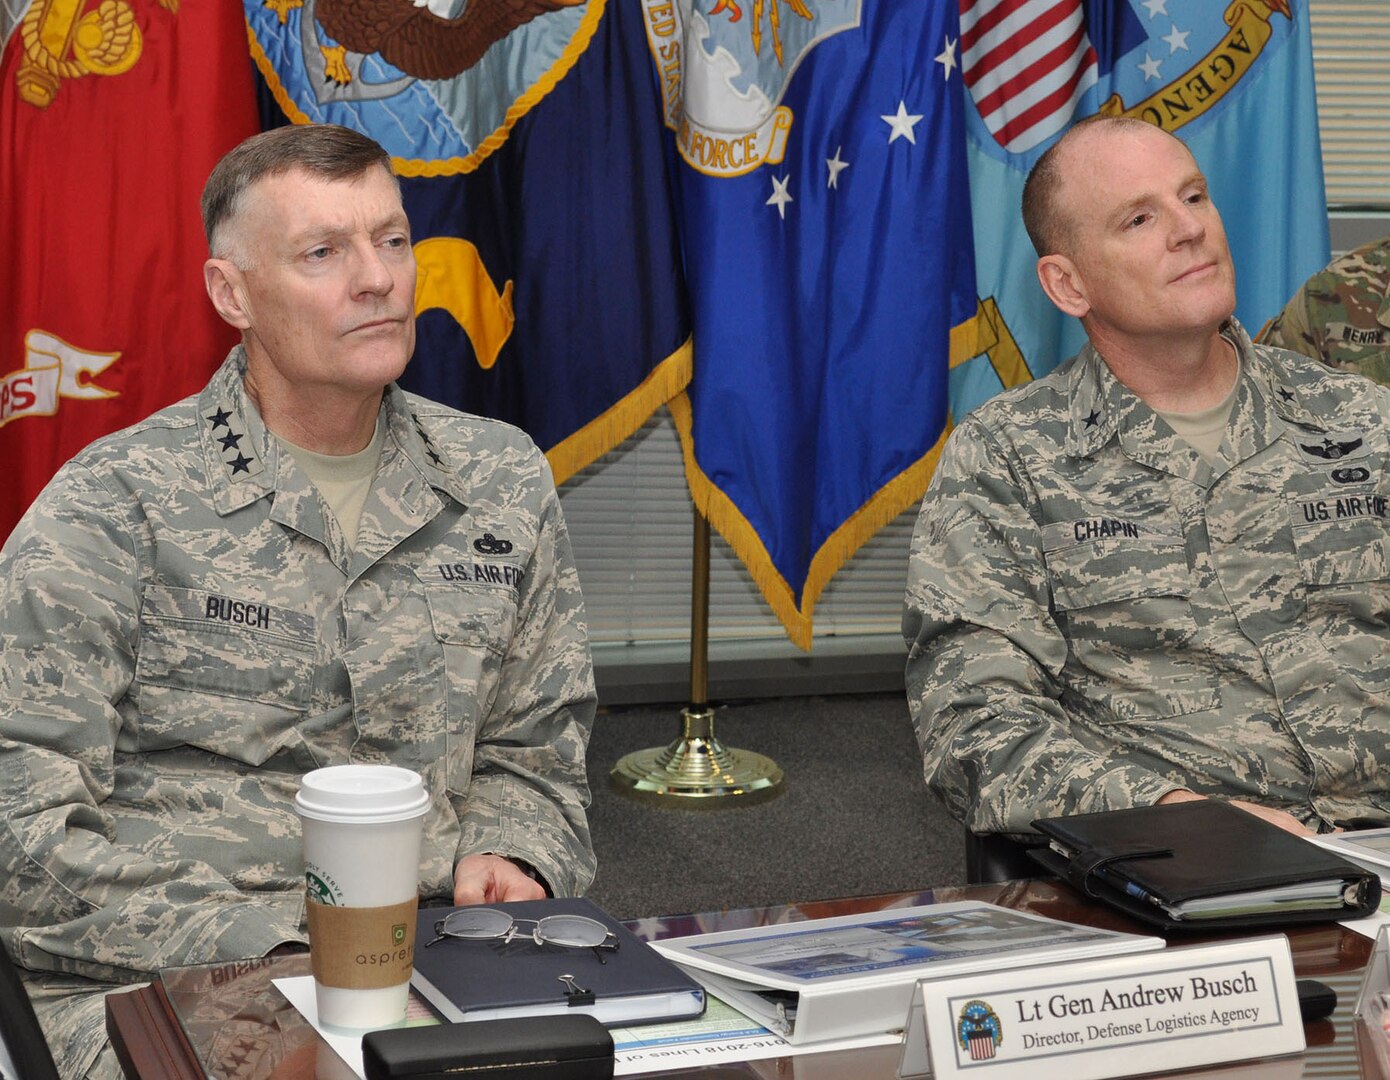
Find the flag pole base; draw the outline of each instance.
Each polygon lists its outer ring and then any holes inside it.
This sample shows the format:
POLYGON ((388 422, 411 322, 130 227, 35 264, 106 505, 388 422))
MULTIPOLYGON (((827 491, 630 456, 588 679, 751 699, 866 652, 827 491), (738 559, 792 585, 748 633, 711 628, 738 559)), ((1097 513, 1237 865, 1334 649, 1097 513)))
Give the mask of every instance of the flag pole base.
POLYGON ((778 764, 763 755, 724 747, 713 734, 713 710, 706 705, 683 708, 684 734, 664 748, 651 748, 624 755, 610 773, 610 784, 617 792, 634 800, 672 806, 709 808, 748 805, 767 801, 783 793, 783 774, 778 764))

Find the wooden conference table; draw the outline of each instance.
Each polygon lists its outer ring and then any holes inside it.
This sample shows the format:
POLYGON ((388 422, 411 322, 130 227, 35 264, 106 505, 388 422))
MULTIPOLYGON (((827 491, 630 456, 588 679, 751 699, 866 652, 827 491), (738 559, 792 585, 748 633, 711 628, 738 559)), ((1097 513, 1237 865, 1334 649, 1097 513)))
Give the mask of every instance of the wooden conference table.
MULTIPOLYGON (((198 1044, 195 1052, 158 981, 139 989, 107 995, 107 1028, 129 1080, 301 1080, 353 1080, 353 1074, 269 982, 273 978, 309 974, 308 958, 301 955, 188 969, 213 989, 182 1002, 188 1029, 198 1044)), ((1339 993, 1335 1016, 1306 1026, 1308 1050, 1301 1058, 1248 1063, 1200 1073, 1225 1080, 1364 1077, 1385 1080, 1365 1029, 1354 1024, 1351 1012, 1373 942, 1332 923, 1289 930, 1296 974, 1325 982, 1339 993)), ((631 924, 639 936, 649 939, 958 900, 978 900, 1083 924, 1144 933, 1145 928, 1054 881, 1016 881, 990 885, 940 888, 924 891, 639 920, 631 924)), ((738 1080, 780 1078, 795 1080, 872 1080, 895 1077, 901 1047, 893 1045, 853 1051, 831 1052, 643 1075, 738 1080)), ((1171 939, 1174 944, 1209 939, 1184 935, 1171 939)))

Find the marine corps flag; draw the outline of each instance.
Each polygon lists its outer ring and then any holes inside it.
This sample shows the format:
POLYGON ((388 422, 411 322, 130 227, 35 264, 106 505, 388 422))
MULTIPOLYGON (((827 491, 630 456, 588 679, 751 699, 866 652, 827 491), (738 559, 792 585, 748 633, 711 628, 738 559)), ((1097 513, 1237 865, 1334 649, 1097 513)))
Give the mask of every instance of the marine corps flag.
POLYGON ((55 470, 84 445, 200 388, 235 340, 235 333, 218 319, 203 291, 201 265, 207 254, 197 205, 202 185, 216 159, 257 127, 252 74, 246 57, 244 28, 237 5, 166 0, 32 0, 0 6, 0 231, 4 238, 0 272, 0 454, 6 480, 0 487, 0 539, 6 535, 55 470))
POLYGON ((518 0, 507 3, 418 3, 400 0, 245 0, 252 54, 274 104, 266 123, 334 122, 364 132, 387 148, 402 182, 418 263, 416 355, 401 382, 409 388, 451 406, 516 423, 545 450, 560 482, 627 437, 690 379, 689 330, 657 94, 638 9, 617 0, 518 0))
POLYGON ((1022 187, 1031 164, 1075 121, 1096 112, 1137 117, 1170 132, 1186 142, 1209 181, 1209 190, 1224 223, 1236 270, 1238 318, 1252 335, 1280 309, 1304 279, 1327 263, 1329 247, 1314 86, 1308 0, 1068 0, 1043 5, 1014 0, 961 0, 961 73, 969 93, 967 124, 979 289, 984 314, 979 355, 953 372, 953 412, 959 416, 1014 381, 1045 373, 1081 348, 1081 324, 1055 311, 1034 276, 1035 255, 1019 216, 1022 187))
POLYGON ((740 557, 795 643, 809 649, 814 603, 831 576, 875 531, 921 497, 948 426, 948 367, 953 358, 973 355, 976 303, 965 158, 958 22, 954 3, 888 0, 642 0, 651 55, 664 91, 665 118, 680 161, 680 201, 694 325, 695 369, 689 393, 673 403, 694 501, 740 557))

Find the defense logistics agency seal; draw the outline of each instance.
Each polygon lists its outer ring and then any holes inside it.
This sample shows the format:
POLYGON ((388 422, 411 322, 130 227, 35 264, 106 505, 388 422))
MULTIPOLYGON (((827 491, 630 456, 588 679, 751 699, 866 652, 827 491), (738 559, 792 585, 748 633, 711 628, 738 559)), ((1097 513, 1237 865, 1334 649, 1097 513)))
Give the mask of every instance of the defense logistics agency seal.
POLYGON ((980 1000, 970 1000, 962 1007, 957 1023, 957 1037, 961 1049, 969 1052, 971 1060, 976 1061, 994 1058, 998 1047, 1002 1042, 1002 1025, 997 1015, 987 1002, 980 1000))

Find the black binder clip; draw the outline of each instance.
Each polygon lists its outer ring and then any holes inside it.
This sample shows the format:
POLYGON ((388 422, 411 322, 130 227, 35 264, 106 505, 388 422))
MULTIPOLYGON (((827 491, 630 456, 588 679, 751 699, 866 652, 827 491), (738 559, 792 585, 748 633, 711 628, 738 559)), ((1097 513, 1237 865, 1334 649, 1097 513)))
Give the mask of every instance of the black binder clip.
POLYGON ((593 991, 585 989, 577 984, 572 974, 562 974, 557 977, 565 986, 565 995, 569 1007, 591 1005, 595 1004, 595 995, 593 991))

